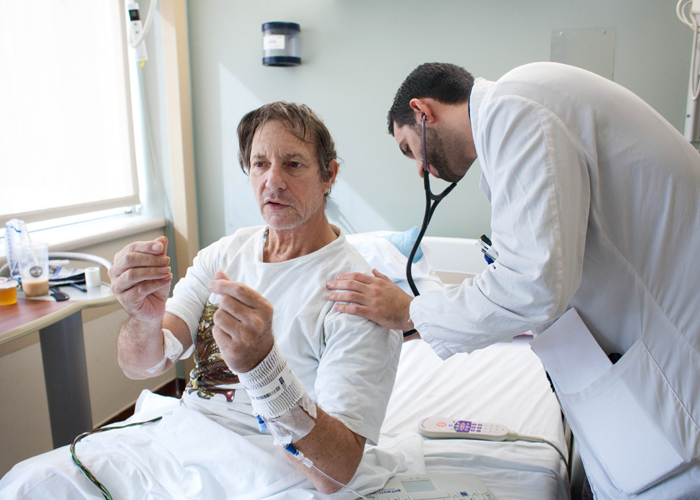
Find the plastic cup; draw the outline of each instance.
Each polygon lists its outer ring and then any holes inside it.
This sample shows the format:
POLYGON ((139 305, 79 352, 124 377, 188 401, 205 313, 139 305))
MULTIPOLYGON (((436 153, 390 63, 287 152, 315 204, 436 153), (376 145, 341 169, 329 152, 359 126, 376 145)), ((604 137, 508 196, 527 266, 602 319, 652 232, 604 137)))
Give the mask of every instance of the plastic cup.
POLYGON ((86 285, 89 288, 101 287, 101 276, 99 267, 90 267, 85 269, 85 273, 86 285))
POLYGON ((13 305, 17 303, 17 282, 12 280, 5 280, 4 278, 0 278, 0 306, 13 305))
POLYGON ((48 242, 26 242, 21 244, 20 261, 20 269, 22 289, 26 297, 30 297, 47 295, 49 292, 48 242))

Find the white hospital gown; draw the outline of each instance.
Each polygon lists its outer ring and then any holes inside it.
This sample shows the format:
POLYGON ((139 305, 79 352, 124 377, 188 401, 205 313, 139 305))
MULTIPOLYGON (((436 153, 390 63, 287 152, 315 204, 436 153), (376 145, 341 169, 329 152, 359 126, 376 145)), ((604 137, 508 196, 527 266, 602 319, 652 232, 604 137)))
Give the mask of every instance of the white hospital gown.
MULTIPOLYGON (((204 346, 197 334, 204 322, 202 316, 210 295, 207 286, 216 270, 223 269, 231 280, 242 282, 265 296, 274 306, 273 333, 289 363, 319 407, 371 442, 377 441, 396 373, 401 345, 400 336, 358 316, 337 313, 325 298, 325 283, 343 272, 367 272, 371 269, 341 233, 334 242, 311 254, 280 263, 262 263, 263 227, 242 229, 200 251, 186 277, 178 283, 165 309, 187 322, 202 360, 219 358, 216 344, 204 346)), ((243 498, 323 498, 306 478, 290 465, 269 434, 260 433, 246 392, 229 377, 221 377, 222 384, 211 383, 211 375, 195 369, 183 401, 143 393, 131 422, 164 415, 158 423, 93 435, 78 443, 77 454, 116 498, 199 498, 206 499, 243 498)), ((0 498, 102 498, 98 491, 72 463, 66 446, 19 464, 0 481, 0 498)), ((406 468, 402 456, 374 450, 364 456, 351 485, 368 493, 381 487, 391 474, 406 468)), ((332 497, 354 497, 342 490, 332 497)))

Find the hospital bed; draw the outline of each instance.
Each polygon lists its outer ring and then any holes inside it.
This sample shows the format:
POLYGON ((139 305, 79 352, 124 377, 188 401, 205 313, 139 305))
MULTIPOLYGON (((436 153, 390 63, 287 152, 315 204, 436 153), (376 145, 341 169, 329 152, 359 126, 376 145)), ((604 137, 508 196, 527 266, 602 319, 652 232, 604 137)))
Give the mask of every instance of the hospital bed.
MULTIPOLYGON (((568 458, 569 441, 558 402, 550 386, 541 363, 529 347, 530 336, 523 335, 468 354, 457 354, 443 362, 423 340, 406 342, 403 346, 395 385, 377 446, 390 448, 400 439, 416 439, 419 421, 433 415, 450 419, 502 424, 519 434, 543 438, 551 442, 568 458)), ((409 472, 413 474, 472 473, 482 480, 500 500, 527 500, 568 499, 570 494, 567 464, 553 446, 543 443, 478 441, 462 439, 432 439, 421 436, 422 456, 409 457, 409 472)), ((482 270, 486 264, 474 240, 426 237, 422 245, 425 255, 414 267, 413 273, 419 289, 459 283, 482 270)), ((347 237, 370 263, 404 288, 407 284, 402 279, 401 256, 385 243, 388 232, 375 232, 347 237)))

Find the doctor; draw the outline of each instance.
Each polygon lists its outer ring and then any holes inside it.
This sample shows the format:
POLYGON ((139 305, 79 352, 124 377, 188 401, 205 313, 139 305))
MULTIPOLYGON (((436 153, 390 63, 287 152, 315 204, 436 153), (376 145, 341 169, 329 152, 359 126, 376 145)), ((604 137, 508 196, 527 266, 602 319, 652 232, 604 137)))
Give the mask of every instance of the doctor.
MULTIPOLYGON (((492 206, 491 237, 499 258, 482 273, 461 285, 410 297, 375 270, 374 277, 347 273, 326 285, 337 310, 361 315, 389 328, 414 329, 443 359, 462 351, 469 352, 527 330, 542 332, 561 359, 572 355, 570 343, 560 341, 566 328, 547 328, 561 316, 578 314, 601 354, 623 353, 623 357, 584 387, 572 389, 565 379, 552 376, 562 407, 578 441, 591 488, 596 498, 698 498, 700 483, 700 307, 698 251, 700 247, 700 154, 661 116, 633 93, 612 82, 581 69, 553 63, 534 63, 514 69, 495 82, 473 78, 466 70, 450 64, 431 63, 418 66, 400 86, 388 116, 389 128, 403 154, 422 167, 421 119, 426 118, 428 168, 431 174, 451 182, 461 179, 478 156, 482 171, 481 186, 492 206)), ((568 380, 581 380, 578 373, 569 373, 568 380)))

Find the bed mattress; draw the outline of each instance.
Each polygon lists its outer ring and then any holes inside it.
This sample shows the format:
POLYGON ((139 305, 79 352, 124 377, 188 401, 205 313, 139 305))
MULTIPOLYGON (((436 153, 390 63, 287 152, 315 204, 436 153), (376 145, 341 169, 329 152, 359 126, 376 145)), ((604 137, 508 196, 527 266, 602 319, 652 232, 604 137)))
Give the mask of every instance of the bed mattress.
MULTIPOLYGON (((560 407, 547 379, 541 363, 529 347, 530 336, 521 336, 508 343, 499 343, 470 354, 458 354, 443 362, 422 340, 404 343, 395 386, 383 427, 379 447, 395 441, 403 436, 415 438, 420 420, 430 416, 502 424, 519 434, 549 439, 568 457, 560 407)), ((422 437, 423 457, 411 457, 411 473, 468 472, 477 475, 500 500, 524 500, 569 499, 567 466, 553 447, 543 443, 478 441, 462 439, 432 439, 422 437)))

